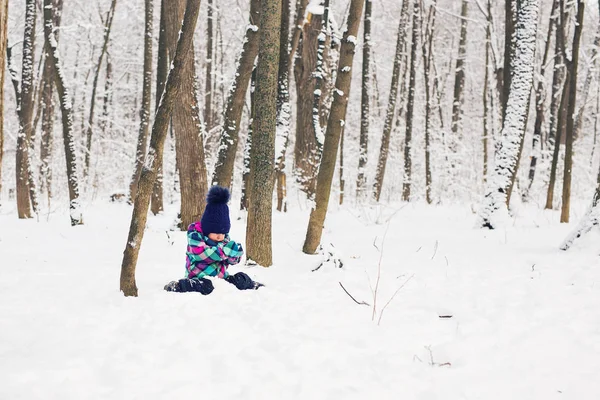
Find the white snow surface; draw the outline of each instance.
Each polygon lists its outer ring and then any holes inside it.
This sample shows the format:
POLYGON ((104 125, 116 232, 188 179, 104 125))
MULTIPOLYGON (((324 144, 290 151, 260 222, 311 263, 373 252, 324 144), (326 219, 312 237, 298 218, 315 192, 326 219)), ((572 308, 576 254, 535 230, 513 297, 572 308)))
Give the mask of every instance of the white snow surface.
MULTIPOLYGON (((0 216, 0 399, 155 399, 200 397, 210 399, 525 399, 600 399, 600 258, 600 234, 595 229, 565 253, 557 248, 574 224, 558 224, 558 212, 523 208, 513 226, 496 231, 473 229, 476 217, 468 207, 430 207, 418 204, 337 209, 328 214, 322 243, 333 243, 344 264, 342 270, 326 265, 311 273, 323 258, 301 253, 309 211, 274 212, 274 264, 271 268, 234 266, 232 272, 243 270, 267 286, 257 291, 239 291, 223 280, 214 280, 215 290, 211 295, 168 293, 162 289, 167 282, 183 277, 186 233, 167 231, 177 211, 170 207, 163 216, 149 218, 137 267, 138 298, 126 298, 118 291, 120 269, 131 213, 128 204, 95 204, 84 209, 86 225, 70 227, 67 209, 36 220, 19 221, 7 203, 0 216), (356 304, 340 287, 339 282, 358 300, 374 304, 369 282, 375 286, 379 253, 374 244, 383 251, 375 321, 371 321, 373 307, 356 304), (380 311, 396 290, 408 280, 387 307, 378 326, 380 311)), ((245 224, 232 214, 232 238, 244 244, 245 224)))

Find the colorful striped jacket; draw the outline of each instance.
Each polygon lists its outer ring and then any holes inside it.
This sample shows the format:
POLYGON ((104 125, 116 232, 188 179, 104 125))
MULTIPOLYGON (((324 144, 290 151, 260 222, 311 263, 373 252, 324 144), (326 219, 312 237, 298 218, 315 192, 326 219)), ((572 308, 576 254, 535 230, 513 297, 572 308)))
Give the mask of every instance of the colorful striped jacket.
POLYGON ((200 221, 191 224, 188 228, 187 235, 188 243, 186 255, 186 278, 200 278, 206 276, 216 276, 223 279, 229 275, 227 271, 228 265, 238 264, 243 254, 243 249, 241 245, 233 241, 231 241, 229 235, 226 235, 224 241, 216 243, 211 241, 202 231, 200 221), (215 243, 215 245, 210 244, 215 243))

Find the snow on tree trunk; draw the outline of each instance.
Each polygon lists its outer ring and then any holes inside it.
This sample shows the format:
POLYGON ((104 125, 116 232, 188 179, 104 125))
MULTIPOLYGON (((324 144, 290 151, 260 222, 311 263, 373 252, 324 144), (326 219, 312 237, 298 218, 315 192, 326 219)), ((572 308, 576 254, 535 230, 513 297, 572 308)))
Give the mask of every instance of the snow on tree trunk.
POLYGON ((250 201, 248 209, 246 236, 246 244, 247 258, 254 261, 259 265, 267 267, 272 265, 272 206, 274 182, 275 160, 275 140, 277 120, 277 101, 281 13, 281 0, 261 0, 261 9, 258 59, 256 70, 255 108, 254 127, 250 152, 250 201))
POLYGON ((239 136, 240 122, 254 63, 258 53, 260 6, 260 0, 251 0, 250 5, 249 24, 247 28, 242 51, 237 62, 235 77, 227 96, 220 142, 218 157, 212 178, 212 185, 219 185, 227 187, 231 187, 239 136))
POLYGON ((73 129, 73 116, 72 101, 67 90, 63 73, 61 68, 58 47, 54 32, 55 28, 53 22, 54 12, 53 14, 52 0, 44 0, 44 24, 45 44, 48 56, 53 67, 53 73, 54 81, 60 101, 61 107, 63 130, 63 140, 65 155, 70 205, 70 218, 72 226, 83 224, 83 219, 81 206, 79 198, 79 176, 75 151, 75 145, 73 129))
MULTIPOLYGON (((7 31, 8 9, 8 0, 0 0, 0 88, 4 88, 5 74, 5 60, 7 41, 7 31)), ((0 90, 0 95, 0 205, 1 207, 2 193, 2 164, 4 145, 4 90, 0 90)))
POLYGON ((593 197, 592 203, 590 207, 582 218, 575 230, 571 233, 568 236, 561 245, 559 249, 567 250, 571 247, 575 240, 581 237, 590 231, 595 227, 600 227, 600 170, 599 172, 597 181, 598 185, 593 197))
POLYGON ((371 86, 370 82, 371 36, 372 0, 365 0, 365 10, 363 34, 363 55, 362 78, 361 107, 361 121, 360 140, 358 170, 356 193, 358 199, 362 199, 365 195, 366 179, 366 167, 368 159, 368 142, 370 115, 370 94, 371 86))
POLYGON ((200 6, 200 0, 188 0, 173 62, 153 125, 149 149, 138 185, 138 193, 135 200, 127 242, 125 248, 121 267, 120 284, 120 290, 127 296, 138 296, 138 291, 135 278, 136 265, 145 229, 150 201, 159 166, 162 162, 164 145, 172 112, 182 86, 183 71, 189 51, 192 49, 193 37, 200 6))
POLYGON ((144 62, 142 100, 142 106, 140 112, 140 125, 136 150, 135 167, 130 186, 129 194, 131 201, 136 197, 137 185, 143 164, 144 158, 147 151, 147 145, 149 130, 151 101, 152 69, 153 22, 153 0, 145 0, 145 20, 144 43, 144 62))
MULTIPOLYGON (((431 188, 432 184, 431 161, 430 153, 431 145, 431 140, 432 120, 431 122, 433 108, 430 77, 433 58, 433 49, 435 27, 437 4, 437 0, 435 0, 429 9, 429 13, 427 23, 424 29, 424 37, 422 43, 423 69, 425 88, 425 167, 426 189, 426 200, 428 204, 432 204, 431 188)), ((421 22, 423 25, 423 18, 421 22)))
POLYGON ((398 30, 396 47, 392 75, 391 88, 390 90, 382 138, 373 192, 375 200, 379 201, 383 184, 389 149, 391 131, 392 131, 400 78, 400 69, 403 56, 402 52, 405 47, 407 38, 408 24, 410 20, 409 8, 408 7, 409 0, 404 0, 401 11, 401 15, 398 30))
POLYGON ((303 253, 314 254, 321 240, 322 231, 328 206, 341 133, 344 128, 348 101, 351 87, 352 66, 357 43, 357 37, 361 19, 364 2, 363 0, 351 0, 348 18, 347 29, 344 33, 340 51, 340 55, 334 92, 334 98, 328 120, 322 157, 318 175, 315 207, 311 211, 306 237, 303 248, 303 253))
POLYGON ((507 194, 510 186, 512 177, 517 171, 517 162, 521 143, 524 137, 527 107, 533 82, 533 74, 539 5, 537 0, 522 0, 517 9, 517 20, 512 42, 514 57, 511 58, 511 84, 502 131, 498 143, 498 147, 495 157, 495 167, 487 183, 484 198, 479 213, 478 226, 494 229, 502 225, 508 216, 507 194))
POLYGON ((284 0, 282 5, 280 37, 279 69, 278 76, 277 117, 277 123, 275 145, 277 192, 277 211, 286 211, 287 207, 286 192, 286 174, 285 170, 286 162, 286 153, 289 140, 291 117, 291 111, 289 87, 290 85, 290 65, 289 61, 290 45, 289 29, 290 21, 290 4, 289 0, 284 0))
POLYGON ((409 88, 407 110, 405 138, 404 155, 404 177, 402 197, 402 201, 409 201, 411 192, 412 168, 412 156, 411 152, 412 146, 412 137, 414 121, 415 95, 417 52, 419 41, 420 31, 420 5, 418 0, 414 0, 414 4, 412 28, 412 35, 411 56, 409 82, 409 88))
POLYGON ((205 87, 204 110, 204 123, 206 132, 210 132, 213 127, 213 116, 212 105, 213 85, 212 81, 213 75, 213 41, 214 31, 213 24, 214 4, 214 0, 208 0, 207 9, 207 22, 206 45, 206 72, 205 87))

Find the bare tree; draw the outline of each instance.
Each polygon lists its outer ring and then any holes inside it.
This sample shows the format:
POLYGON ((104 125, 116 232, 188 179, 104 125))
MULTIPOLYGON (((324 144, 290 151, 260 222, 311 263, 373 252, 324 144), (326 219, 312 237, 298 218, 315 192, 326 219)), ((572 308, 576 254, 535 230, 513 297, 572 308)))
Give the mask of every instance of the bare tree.
POLYGON ((368 140, 370 116, 370 69, 371 47, 371 29, 372 7, 372 0, 365 0, 365 9, 363 33, 363 56, 362 79, 361 108, 361 125, 358 169, 357 186, 357 198, 363 198, 366 184, 365 168, 368 160, 368 140))
POLYGON ((318 175, 316 197, 316 203, 311 212, 306 237, 303 248, 303 253, 314 254, 320 242, 324 223, 327 211, 341 133, 345 122, 348 98, 350 94, 352 65, 354 57, 357 37, 364 4, 364 0, 351 0, 346 31, 344 32, 340 51, 340 56, 334 94, 334 98, 328 120, 322 159, 318 175))
POLYGON ((291 111, 289 87, 290 85, 290 71, 289 54, 291 50, 289 29, 290 21, 290 4, 289 0, 284 0, 282 4, 280 38, 278 80, 277 115, 277 124, 275 144, 277 192, 277 211, 287 211, 286 188, 286 175, 285 171, 286 161, 286 153, 289 140, 291 117, 291 111))
POLYGON ((44 25, 45 43, 47 55, 51 63, 54 81, 60 101, 62 117, 63 133, 63 138, 69 194, 70 218, 72 226, 83 224, 83 219, 79 195, 79 177, 75 152, 75 146, 73 130, 73 113, 72 102, 67 89, 62 71, 58 49, 58 45, 55 36, 53 0, 44 0, 44 25))
MULTIPOLYGON (((180 98, 173 111, 172 122, 175 135, 176 154, 176 162, 178 171, 181 197, 180 214, 180 228, 185 231, 191 223, 200 219, 205 208, 205 195, 208 191, 208 187, 203 140, 204 133, 200 117, 194 53, 193 49, 187 54, 187 58, 183 73, 183 86, 181 87, 180 98)), ((183 17, 185 8, 185 0, 179 0, 175 2, 170 2, 166 15, 167 47, 171 58, 173 60, 179 32, 178 28, 183 17)))
POLYGON ((226 105, 224 113, 218 157, 212 179, 212 184, 231 187, 232 177, 239 138, 239 131, 242 112, 255 59, 258 53, 260 6, 260 0, 250 0, 250 24, 247 29, 242 51, 238 59, 235 77, 227 95, 226 105))
MULTIPOLYGON (((4 88, 5 74, 5 60, 7 41, 7 31, 8 9, 8 0, 0 0, 0 88, 4 88)), ((4 145, 4 90, 0 90, 0 207, 1 205, 2 183, 2 165, 4 145)))
POLYGON ((412 158, 411 154, 412 142, 412 136, 414 120, 415 96, 416 74, 417 53, 418 49, 420 29, 420 5, 418 0, 414 0, 413 10, 412 35, 411 55, 407 112, 405 137, 404 156, 404 177, 402 199, 404 201, 409 201, 411 190, 412 166, 412 158))
MULTIPOLYGON (((166 32, 165 7, 165 0, 161 0, 160 22, 157 61, 156 86, 155 115, 158 110, 161 98, 163 94, 167 79, 169 66, 168 57, 166 32)), ((163 211, 164 207, 163 200, 163 167, 161 159, 157 168, 157 177, 155 182, 151 199, 151 212, 155 215, 163 211)))
POLYGON ((117 0, 112 0, 110 8, 105 19, 103 46, 100 53, 93 82, 89 116, 86 137, 86 149, 84 171, 84 176, 88 176, 90 165, 91 149, 93 134, 94 113, 95 107, 96 93, 101 69, 103 60, 108 50, 111 29, 114 18, 117 0))
POLYGON ((296 9, 295 22, 292 35, 291 41, 291 45, 289 57, 289 65, 292 66, 301 37, 303 29, 305 18, 305 13, 309 0, 296 0, 296 9))
POLYGON ((532 149, 532 153, 528 178, 529 178, 528 186, 522 196, 523 200, 528 201, 529 192, 534 180, 538 158, 541 152, 542 132, 542 127, 544 120, 545 109, 544 104, 544 98, 545 84, 544 80, 552 36, 557 16, 558 6, 559 0, 554 0, 553 3, 545 46, 540 69, 539 79, 536 91, 536 115, 533 138, 532 149))
POLYGON ((132 202, 136 195, 137 185, 143 164, 146 151, 149 131, 151 102, 152 66, 153 19, 153 0, 145 0, 145 20, 144 43, 144 62, 142 100, 142 106, 140 112, 140 125, 137 144, 134 173, 131 180, 129 194, 132 202))
POLYGON ((213 122, 212 115, 213 117, 212 105, 213 85, 212 81, 213 73, 213 38, 214 34, 213 21, 213 4, 214 0, 208 0, 207 11, 206 55, 206 72, 205 87, 204 110, 204 122, 207 133, 213 128, 213 122))
POLYGON ((17 139, 16 166, 16 180, 17 206, 19 218, 32 218, 32 204, 34 213, 37 205, 30 203, 30 193, 32 181, 31 177, 32 173, 29 160, 29 150, 32 127, 33 99, 34 40, 35 36, 36 8, 35 0, 27 0, 26 5, 23 51, 21 89, 17 96, 18 105, 17 110, 19 114, 20 123, 20 127, 17 139))
POLYGON ((511 0, 515 5, 517 14, 515 32, 511 41, 512 51, 515 56, 511 58, 510 66, 511 70, 511 84, 502 131, 495 157, 495 167, 487 182, 483 202, 479 212, 478 226, 494 229, 501 224, 508 213, 507 197, 512 177, 516 174, 518 157, 525 131, 527 108, 533 83, 533 73, 539 5, 537 0, 511 0))
POLYGON ((125 249, 121 268, 120 289, 126 296, 137 296, 138 292, 135 277, 136 266, 146 223, 150 200, 157 174, 158 166, 162 162, 164 144, 173 108, 182 86, 183 74, 188 55, 193 43, 193 35, 198 17, 200 5, 200 0, 188 0, 173 62, 173 68, 170 70, 164 92, 153 125, 149 149, 138 185, 138 191, 135 200, 127 242, 125 249))
POLYGON ((562 203, 560 223, 568 223, 570 215, 571 185, 571 172, 573 163, 572 159, 573 155, 573 144, 575 132, 575 113, 577 94, 577 85, 579 56, 579 52, 583 28, 585 4, 583 0, 578 0, 577 5, 577 16, 572 48, 572 58, 567 61, 567 73, 569 80, 569 97, 565 143, 565 155, 563 180, 562 203))
POLYGON ((397 38, 393 68, 391 86, 385 120, 377 169, 374 186, 374 198, 379 201, 383 184, 389 149, 390 137, 393 126, 400 76, 400 70, 402 57, 402 53, 406 43, 408 26, 410 19, 410 15, 408 6, 409 0, 403 0, 397 38))
MULTIPOLYGON (((424 80, 425 86, 425 151, 426 187, 426 200, 428 204, 432 204, 431 188, 432 184, 431 161, 430 153, 431 145, 431 137, 433 110, 433 103, 431 89, 431 78, 430 78, 432 67, 434 48, 433 49, 435 27, 437 4, 437 0, 434 0, 433 4, 430 6, 428 16, 423 35, 422 47, 423 65, 424 80)), ((421 4, 423 7, 423 0, 421 4)))
POLYGON ((256 79, 254 131, 252 138, 252 146, 250 150, 250 177, 251 186, 247 228, 246 233, 247 258, 265 267, 272 265, 272 203, 274 182, 275 142, 275 134, 277 122, 277 91, 280 38, 281 12, 281 0, 261 0, 261 8, 259 46, 256 79))
MULTIPOLYGON (((467 36, 468 9, 469 1, 467 0, 462 0, 461 11, 461 29, 457 60, 456 61, 455 74, 454 89, 452 113, 452 123, 451 127, 453 136, 451 140, 452 152, 456 153, 457 149, 456 147, 462 134, 460 124, 462 116, 462 109, 464 101, 465 71, 467 36)), ((455 165, 456 160, 453 161, 452 165, 455 165)))

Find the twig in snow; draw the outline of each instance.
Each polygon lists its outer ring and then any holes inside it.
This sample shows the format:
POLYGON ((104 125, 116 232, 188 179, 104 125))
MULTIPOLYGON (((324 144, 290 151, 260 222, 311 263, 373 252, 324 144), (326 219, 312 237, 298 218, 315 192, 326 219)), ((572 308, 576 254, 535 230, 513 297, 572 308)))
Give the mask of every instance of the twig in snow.
POLYGON ((447 256, 444 256, 446 261, 446 265, 449 266, 449 262, 447 256))
POLYGON ((416 254, 417 253, 421 250, 422 246, 421 246, 416 250, 416 254))
POLYGON ((438 246, 439 241, 438 243, 437 239, 434 247, 434 252, 431 258, 431 260, 433 260, 437 252, 438 246))
POLYGON ((414 274, 413 274, 397 289, 388 301, 381 310, 378 321, 378 325, 380 324, 383 314, 386 308, 391 302, 399 291, 414 277, 414 274))
POLYGON ((353 301, 359 305, 364 305, 369 306, 371 305, 363 301, 360 302, 355 299, 346 289, 340 281, 339 284, 345 292, 353 301))

